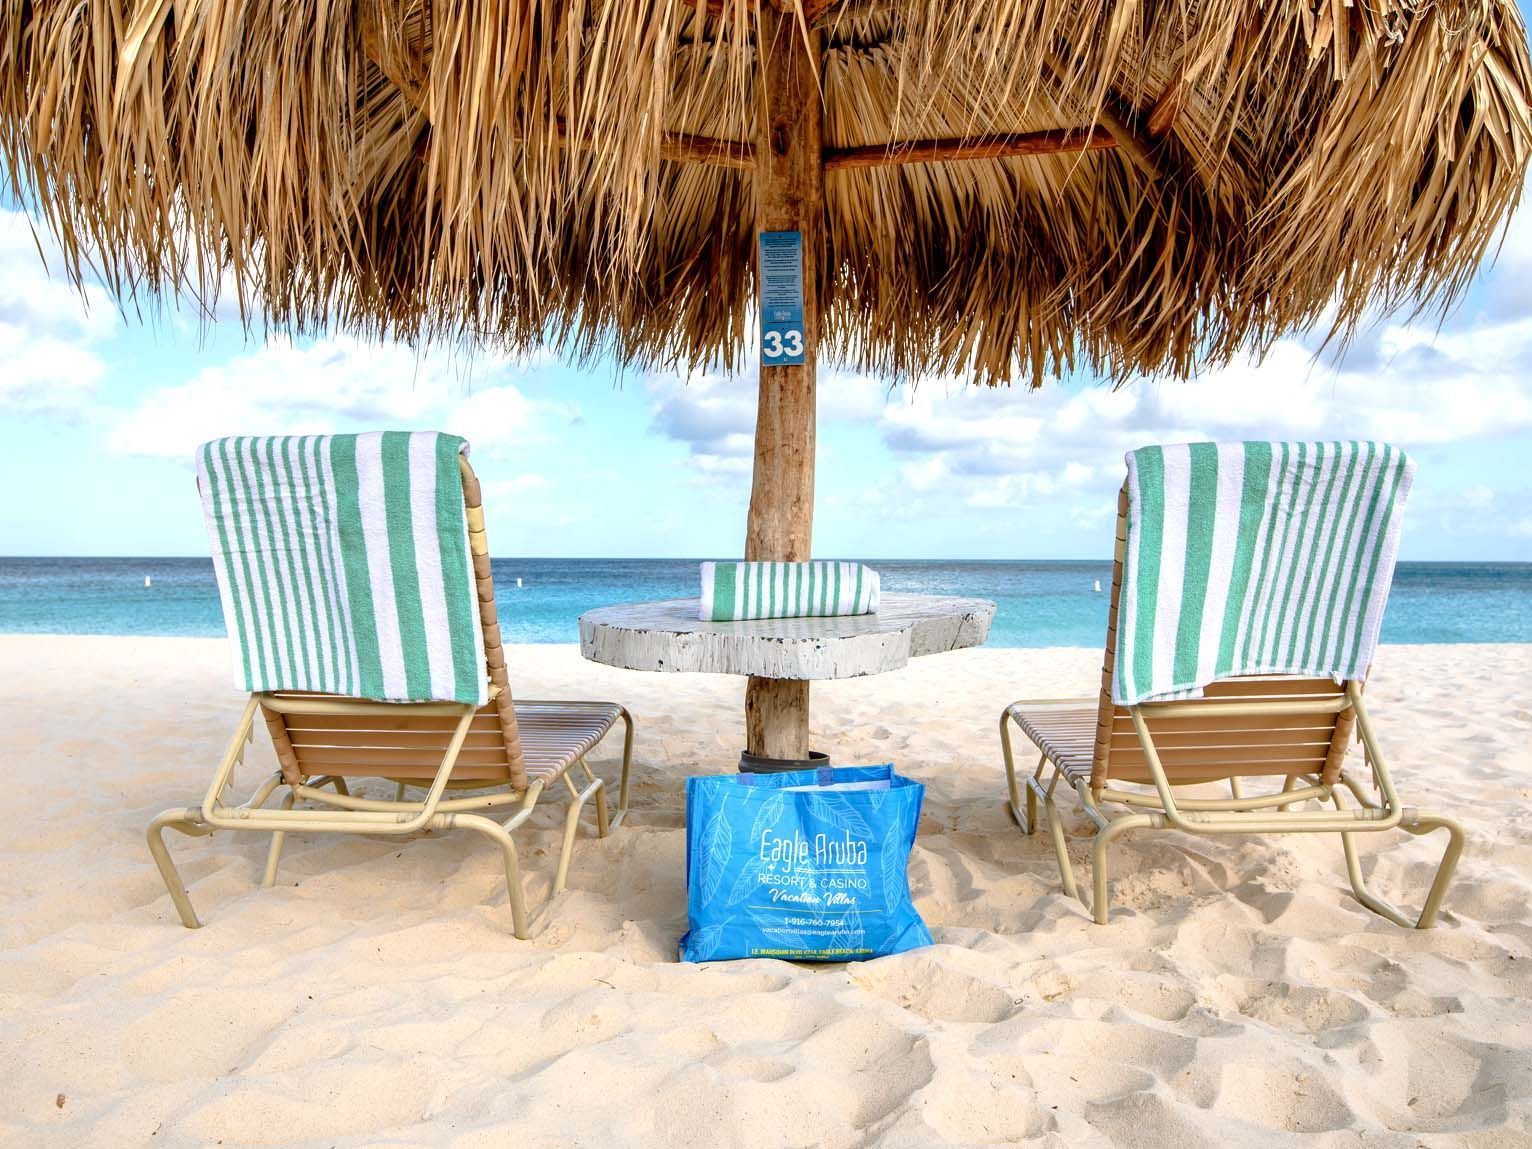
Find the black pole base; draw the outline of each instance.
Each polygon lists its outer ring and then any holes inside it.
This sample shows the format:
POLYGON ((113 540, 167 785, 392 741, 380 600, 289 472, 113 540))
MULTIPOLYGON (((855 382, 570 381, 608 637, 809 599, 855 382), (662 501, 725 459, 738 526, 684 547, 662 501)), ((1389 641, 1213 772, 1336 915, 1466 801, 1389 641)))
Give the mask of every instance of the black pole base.
POLYGON ((775 773, 819 769, 830 765, 829 755, 818 751, 810 750, 808 759, 800 760, 779 759, 756 756, 744 750, 741 754, 738 769, 740 773, 775 773))

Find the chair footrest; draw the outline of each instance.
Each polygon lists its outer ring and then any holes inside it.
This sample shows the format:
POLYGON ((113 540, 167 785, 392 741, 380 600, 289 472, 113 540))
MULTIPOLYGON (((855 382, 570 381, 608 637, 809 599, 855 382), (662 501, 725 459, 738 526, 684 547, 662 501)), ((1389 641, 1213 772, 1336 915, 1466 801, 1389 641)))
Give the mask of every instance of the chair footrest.
POLYGON ((1007 712, 1036 746, 1072 780, 1078 777, 1090 777, 1096 733, 1097 705, 1093 700, 1082 699, 1078 701, 1017 702, 1007 708, 1007 712))
POLYGON ((624 715, 623 707, 615 703, 591 701, 515 701, 518 734, 528 777, 547 779, 556 778, 597 745, 624 715))

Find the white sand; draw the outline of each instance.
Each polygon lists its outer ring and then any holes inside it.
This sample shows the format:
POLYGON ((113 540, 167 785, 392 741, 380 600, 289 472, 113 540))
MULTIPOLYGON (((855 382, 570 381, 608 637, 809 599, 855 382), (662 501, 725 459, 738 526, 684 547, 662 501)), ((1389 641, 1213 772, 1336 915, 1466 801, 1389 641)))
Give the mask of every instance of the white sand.
MULTIPOLYGON (((911 879, 936 947, 862 965, 809 968, 762 960, 689 968, 672 960, 683 925, 682 777, 730 768, 739 748, 742 684, 728 679, 631 674, 583 663, 572 648, 514 648, 513 683, 522 694, 626 700, 639 719, 634 815, 610 840, 580 842, 570 885, 529 943, 512 939, 497 855, 468 834, 413 841, 292 837, 278 889, 257 890, 266 842, 255 834, 170 839, 207 929, 181 929, 143 843, 143 827, 158 809, 197 801, 239 709, 218 641, 7 637, 0 640, 0 773, 18 815, 0 841, 0 1142, 9 1145, 855 1146, 1012 1143, 1169 1145, 1527 1145, 1532 1102, 1532 646, 1385 648, 1369 695, 1406 800, 1455 812, 1471 829, 1469 849, 1437 931, 1412 934, 1365 913, 1349 896, 1334 839, 1127 839, 1118 852, 1114 924, 1097 928, 1061 892, 1045 838, 1022 839, 1004 812, 995 716, 1012 698, 1091 692, 1099 652, 979 650, 927 659, 894 675, 815 688, 815 741, 844 761, 892 761, 930 786, 911 879)), ((1416 905, 1439 845, 1400 835, 1364 841, 1368 874, 1383 895, 1416 905)), ((548 893, 559 808, 551 804, 523 843, 533 905, 548 893)), ((241 784, 253 785, 272 759, 262 735, 241 784)))

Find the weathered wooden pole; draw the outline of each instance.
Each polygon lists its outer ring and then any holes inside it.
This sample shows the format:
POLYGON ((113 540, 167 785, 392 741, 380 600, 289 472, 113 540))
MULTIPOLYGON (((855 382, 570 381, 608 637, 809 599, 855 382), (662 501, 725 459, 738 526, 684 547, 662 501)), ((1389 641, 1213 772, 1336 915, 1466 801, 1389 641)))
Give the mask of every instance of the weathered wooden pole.
MULTIPOLYGON (((760 99, 757 112, 755 188, 757 233, 800 233, 802 257, 801 363, 771 365, 769 358, 797 359, 797 345, 791 331, 769 331, 763 306, 763 343, 753 476, 745 549, 746 560, 805 561, 811 559, 816 435, 815 356, 818 331, 817 279, 823 241, 822 95, 819 88, 820 34, 812 30, 806 39, 795 14, 762 3, 758 38, 760 99)), ((756 756, 783 759, 808 758, 809 683, 751 677, 746 688, 747 750, 756 756)), ((765 276, 757 263, 758 303, 763 303, 765 276)))

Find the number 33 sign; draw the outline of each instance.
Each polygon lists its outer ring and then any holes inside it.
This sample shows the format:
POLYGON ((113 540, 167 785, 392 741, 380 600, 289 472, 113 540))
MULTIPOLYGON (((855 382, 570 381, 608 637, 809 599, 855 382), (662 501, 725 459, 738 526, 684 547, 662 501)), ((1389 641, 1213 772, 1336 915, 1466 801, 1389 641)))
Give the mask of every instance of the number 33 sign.
POLYGON ((763 331, 763 358, 768 364, 779 365, 786 363, 800 364, 804 361, 802 333, 796 329, 770 329, 763 331))
POLYGON ((805 362, 803 287, 803 253, 801 232, 796 231, 761 232, 759 239, 759 269, 762 341, 762 363, 766 366, 800 365, 805 362))

